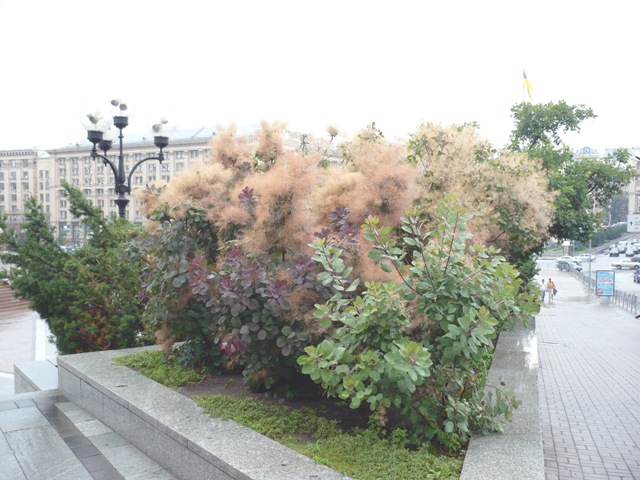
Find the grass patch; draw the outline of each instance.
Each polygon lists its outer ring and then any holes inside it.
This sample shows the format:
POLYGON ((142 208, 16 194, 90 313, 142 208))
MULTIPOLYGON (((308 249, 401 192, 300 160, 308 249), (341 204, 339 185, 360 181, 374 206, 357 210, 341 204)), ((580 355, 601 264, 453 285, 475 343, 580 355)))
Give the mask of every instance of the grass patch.
POLYGON ((193 398, 211 417, 232 419, 309 457, 315 461, 358 480, 458 480, 462 466, 462 459, 434 454, 427 449, 411 450, 403 447, 404 437, 400 431, 388 436, 374 427, 366 430, 359 429, 351 432, 343 432, 336 422, 319 416, 310 408, 294 409, 289 407, 269 404, 254 399, 219 395, 210 395, 193 398))
MULTIPOLYGON (((194 396, 194 401, 212 417, 231 419, 283 444, 311 458, 315 461, 358 480, 458 480, 462 467, 462 459, 434 453, 427 449, 412 450, 405 448, 405 437, 401 429, 389 435, 377 428, 358 429, 345 433, 336 421, 325 418, 309 407, 295 408, 271 403, 248 397, 220 395, 194 396)), ((117 363, 128 366, 146 376, 173 388, 181 385, 200 381, 202 376, 193 370, 188 370, 174 363, 160 351, 146 351, 141 353, 118 357, 117 363)))
POLYGON ((115 358, 114 362, 120 365, 126 366, 170 388, 175 389, 183 385, 200 382, 205 376, 193 369, 184 368, 171 360, 171 357, 158 350, 149 350, 139 353, 129 354, 115 358))

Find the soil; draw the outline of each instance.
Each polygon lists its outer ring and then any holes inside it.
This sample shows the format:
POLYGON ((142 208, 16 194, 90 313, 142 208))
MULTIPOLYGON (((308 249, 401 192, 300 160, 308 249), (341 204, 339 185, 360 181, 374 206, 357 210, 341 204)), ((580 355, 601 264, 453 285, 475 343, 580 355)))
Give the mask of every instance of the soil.
POLYGON ((224 374, 222 375, 208 375, 199 383, 181 387, 179 391, 184 395, 190 397, 215 394, 231 396, 241 396, 253 398, 272 404, 283 405, 294 409, 311 408, 320 416, 337 421, 342 430, 349 431, 356 427, 367 428, 371 412, 365 409, 353 410, 347 405, 342 406, 327 398, 319 397, 292 400, 288 399, 282 400, 269 397, 262 393, 253 392, 245 388, 243 384, 243 378, 241 374, 224 374))

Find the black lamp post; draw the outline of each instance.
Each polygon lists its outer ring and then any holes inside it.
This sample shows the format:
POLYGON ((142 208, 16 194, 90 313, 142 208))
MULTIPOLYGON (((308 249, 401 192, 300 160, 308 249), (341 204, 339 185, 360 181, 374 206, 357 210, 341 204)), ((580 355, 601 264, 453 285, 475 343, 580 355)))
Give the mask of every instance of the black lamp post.
POLYGON ((112 100, 111 104, 115 110, 113 119, 106 117, 100 112, 91 113, 81 118, 81 122, 88 132, 87 138, 93 145, 91 155, 92 159, 100 159, 111 168, 115 179, 115 192, 119 195, 115 202, 118 206, 120 218, 126 218, 126 207, 130 200, 124 194, 131 194, 131 181, 132 175, 136 168, 143 163, 150 160, 159 160, 161 163, 164 159, 163 149, 169 144, 169 137, 175 128, 169 125, 165 117, 152 126, 155 146, 159 148, 158 155, 145 158, 134 164, 127 178, 124 166, 123 143, 123 136, 122 131, 128 124, 130 112, 127 105, 118 100, 112 100), (107 153, 112 147, 113 139, 117 135, 119 139, 118 165, 108 158, 107 153), (98 154, 98 149, 102 150, 105 154, 98 154), (117 131, 110 129, 112 125, 116 127, 117 131))

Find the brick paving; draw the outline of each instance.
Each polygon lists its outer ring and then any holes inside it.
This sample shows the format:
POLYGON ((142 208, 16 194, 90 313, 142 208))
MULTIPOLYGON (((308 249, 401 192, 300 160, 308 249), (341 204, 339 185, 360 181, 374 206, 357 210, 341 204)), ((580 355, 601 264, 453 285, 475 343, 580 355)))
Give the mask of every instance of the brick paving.
POLYGON ((588 296, 584 288, 571 274, 554 272, 553 277, 559 292, 553 304, 545 304, 536 320, 539 357, 539 395, 546 480, 582 479, 589 480, 621 479, 640 479, 640 319, 622 309, 612 305, 603 305, 597 299, 588 296))

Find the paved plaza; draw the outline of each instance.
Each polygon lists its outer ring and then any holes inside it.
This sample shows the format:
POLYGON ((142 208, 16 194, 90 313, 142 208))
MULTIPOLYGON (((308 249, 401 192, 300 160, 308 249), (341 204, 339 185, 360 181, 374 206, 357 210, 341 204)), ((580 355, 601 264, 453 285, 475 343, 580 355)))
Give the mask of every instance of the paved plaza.
POLYGON ((600 303, 600 299, 588 295, 585 288, 572 274, 543 269, 541 276, 552 277, 559 291, 552 304, 546 303, 536 319, 536 325, 539 359, 539 396, 546 480, 584 479, 589 480, 620 479, 640 479, 640 319, 619 307, 600 303))

